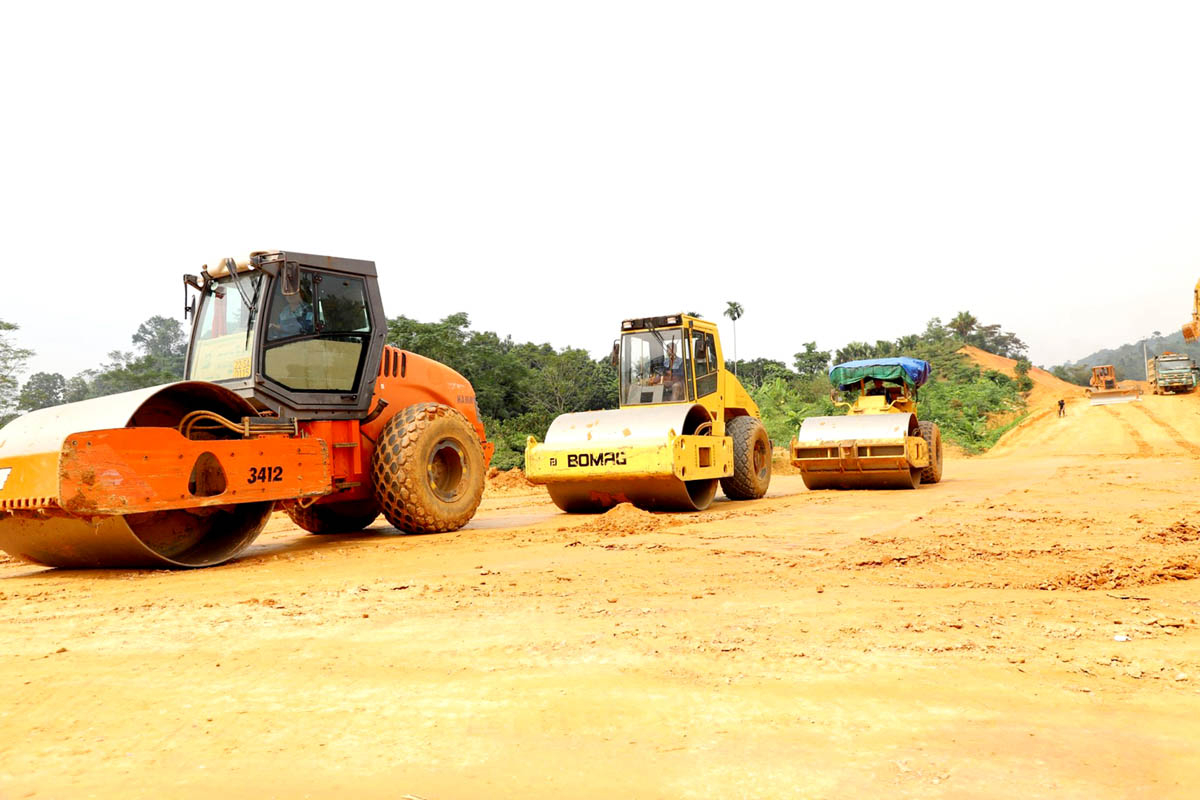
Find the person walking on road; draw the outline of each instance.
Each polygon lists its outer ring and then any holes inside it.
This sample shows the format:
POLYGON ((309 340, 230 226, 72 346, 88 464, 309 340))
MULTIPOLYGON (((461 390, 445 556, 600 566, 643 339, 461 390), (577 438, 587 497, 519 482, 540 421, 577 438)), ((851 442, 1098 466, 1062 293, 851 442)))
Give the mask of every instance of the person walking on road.
POLYGON ((1057 404, 1058 406, 1058 417, 1065 417, 1065 399, 1059 399, 1057 404))

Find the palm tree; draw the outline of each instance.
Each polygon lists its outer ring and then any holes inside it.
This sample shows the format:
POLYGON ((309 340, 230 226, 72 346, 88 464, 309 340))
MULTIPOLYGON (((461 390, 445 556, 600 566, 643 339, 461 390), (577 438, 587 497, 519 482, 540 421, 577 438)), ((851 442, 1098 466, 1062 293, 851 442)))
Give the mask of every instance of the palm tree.
POLYGON ((734 365, 735 377, 737 374, 737 349, 736 326, 736 321, 744 315, 744 308, 740 303, 733 301, 727 301, 727 307, 723 313, 732 320, 733 324, 734 342, 734 365))
POLYGON ((956 333, 960 339, 965 341, 970 333, 978 326, 978 320, 968 311, 961 311, 946 326, 956 333))

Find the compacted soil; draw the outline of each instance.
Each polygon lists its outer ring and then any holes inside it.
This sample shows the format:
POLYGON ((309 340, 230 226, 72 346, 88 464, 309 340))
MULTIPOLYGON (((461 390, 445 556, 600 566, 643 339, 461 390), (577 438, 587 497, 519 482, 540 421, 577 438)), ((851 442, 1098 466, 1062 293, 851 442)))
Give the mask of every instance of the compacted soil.
POLYGON ((540 798, 929 797, 1166 798, 1200 794, 1200 502, 1200 397, 1144 397, 1140 403, 1090 408, 1076 393, 1063 420, 1051 409, 1058 387, 1043 383, 1030 417, 986 457, 950 459, 941 484, 912 491, 808 492, 797 475, 777 474, 767 499, 741 503, 719 500, 705 513, 654 516, 626 506, 594 517, 561 515, 543 491, 508 473, 492 481, 478 517, 462 532, 429 536, 400 536, 380 519, 363 535, 306 536, 279 515, 245 557, 222 567, 196 571, 68 572, 0 560, 0 797, 297 797, 540 798))

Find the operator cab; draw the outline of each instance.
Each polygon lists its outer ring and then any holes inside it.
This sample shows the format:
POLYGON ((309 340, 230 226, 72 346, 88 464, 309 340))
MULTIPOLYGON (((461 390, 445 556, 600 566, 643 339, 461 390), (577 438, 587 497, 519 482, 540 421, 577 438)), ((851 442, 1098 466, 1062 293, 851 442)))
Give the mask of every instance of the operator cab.
POLYGON ((314 419, 364 416, 371 400, 385 337, 386 328, 374 262, 273 251, 253 253, 248 261, 239 263, 227 258, 215 269, 203 268, 200 276, 184 275, 185 284, 200 292, 184 310, 194 317, 187 359, 186 379, 221 383, 252 402, 259 410, 269 410, 284 418, 314 419))
POLYGON ((715 327, 708 323, 699 323, 695 318, 680 314, 668 316, 623 320, 620 347, 620 406, 631 406, 691 402, 717 391, 719 373, 722 363, 715 336, 715 327))

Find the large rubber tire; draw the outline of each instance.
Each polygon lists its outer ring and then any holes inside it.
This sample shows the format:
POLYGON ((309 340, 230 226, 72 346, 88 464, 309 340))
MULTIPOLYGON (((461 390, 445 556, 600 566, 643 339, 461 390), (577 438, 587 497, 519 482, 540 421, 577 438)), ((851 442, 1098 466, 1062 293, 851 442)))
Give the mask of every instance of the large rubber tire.
POLYGON ((921 434, 927 443, 930 454, 930 465, 921 471, 921 483, 935 484, 941 481, 943 466, 943 447, 939 428, 936 423, 929 421, 920 421, 919 426, 921 434))
POLYGON ((734 474, 719 481, 723 492, 730 500, 760 499, 768 490, 771 479, 772 449, 768 435, 759 419, 748 416, 739 416, 731 420, 726 427, 726 433, 733 438, 734 474))
POLYGON ((302 508, 298 503, 289 503, 284 509, 295 524, 304 530, 314 534, 327 535, 350 533, 360 531, 367 527, 379 516, 380 510, 378 503, 373 500, 351 502, 317 504, 302 508))
POLYGON ((414 533, 446 532, 459 529, 473 517, 482 497, 485 476, 483 451, 476 432, 464 416, 450 407, 434 403, 424 403, 407 407, 395 415, 384 428, 372 459, 372 471, 376 498, 386 519, 399 530, 414 533))

